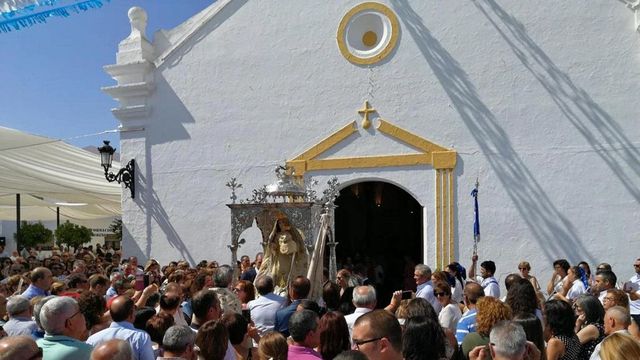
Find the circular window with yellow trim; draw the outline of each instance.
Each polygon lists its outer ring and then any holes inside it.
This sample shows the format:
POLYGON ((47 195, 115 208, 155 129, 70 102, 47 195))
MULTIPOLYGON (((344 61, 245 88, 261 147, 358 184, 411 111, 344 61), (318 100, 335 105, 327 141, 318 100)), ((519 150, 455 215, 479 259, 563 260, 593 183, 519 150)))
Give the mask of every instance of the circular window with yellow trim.
POLYGON ((341 21, 338 29, 337 38, 338 46, 343 56, 349 61, 355 64, 365 65, 374 64, 388 57, 395 48, 397 44, 399 32, 399 23, 397 17, 393 11, 385 5, 374 2, 367 2, 358 5, 347 12, 341 21))

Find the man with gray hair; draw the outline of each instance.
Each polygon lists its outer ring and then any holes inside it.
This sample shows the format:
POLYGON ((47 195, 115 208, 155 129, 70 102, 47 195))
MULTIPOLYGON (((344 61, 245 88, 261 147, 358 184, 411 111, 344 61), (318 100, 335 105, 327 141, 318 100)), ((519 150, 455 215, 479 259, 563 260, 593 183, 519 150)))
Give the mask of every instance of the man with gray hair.
POLYGON ((40 311, 40 322, 45 332, 44 338, 37 340, 38 346, 43 349, 44 358, 56 360, 68 359, 73 358, 84 359, 88 359, 94 347, 84 342, 88 334, 85 319, 76 300, 70 297, 56 297, 46 302, 42 307, 40 311))
MULTIPOLYGON (((532 343, 527 341, 526 334, 521 325, 513 321, 501 321, 492 328, 489 338, 490 338, 489 350, 492 359, 497 360, 539 360, 541 356, 540 350, 532 343)), ((469 354, 469 360, 480 360, 489 359, 485 346, 476 346, 469 354)))
POLYGON ((163 357, 158 357, 157 360, 170 359, 175 359, 196 360, 198 356, 194 350, 194 345, 196 334, 188 326, 178 325, 174 325, 167 330, 163 338, 162 343, 164 352, 163 357))
POLYGON ((353 327, 357 319, 361 316, 365 314, 374 310, 377 304, 376 291, 370 284, 366 286, 358 286, 353 289, 353 298, 352 302, 356 308, 353 313, 345 316, 346 321, 349 329, 350 339, 353 333, 353 327))
POLYGON ((431 271, 430 267, 424 264, 419 264, 415 266, 414 273, 414 279, 416 283, 417 287, 416 297, 420 297, 426 299, 433 307, 438 315, 442 307, 442 306, 437 299, 434 294, 434 289, 431 280, 432 271, 431 271))
POLYGON ((120 339, 113 339, 106 341, 95 347, 95 348, 91 354, 90 360, 130 360, 134 359, 132 350, 131 346, 128 341, 120 339))
POLYGON ((9 320, 4 325, 3 327, 8 336, 26 335, 31 336, 38 328, 37 324, 32 319, 32 311, 30 303, 28 299, 20 295, 15 295, 8 298, 7 305, 6 304, 9 320))
MULTIPOLYGON (((620 333, 626 335, 630 335, 628 328, 631 322, 629 310, 621 306, 613 306, 606 311, 604 318, 604 326, 605 334, 608 336, 614 333, 620 333)), ((594 350, 589 360, 601 360, 600 355, 601 343, 599 343, 594 350)))
POLYGON ((320 345, 320 333, 317 328, 318 326, 318 317, 316 313, 310 310, 302 310, 291 315, 288 325, 290 334, 294 344, 289 345, 288 352, 288 360, 301 360, 322 359, 321 355, 313 349, 320 345))
POLYGON ((230 291, 229 286, 232 284, 234 271, 230 265, 223 265, 216 269, 213 279, 214 286, 212 289, 216 294, 221 306, 223 314, 228 313, 236 313, 241 314, 242 310, 241 304, 239 298, 234 293, 230 291))

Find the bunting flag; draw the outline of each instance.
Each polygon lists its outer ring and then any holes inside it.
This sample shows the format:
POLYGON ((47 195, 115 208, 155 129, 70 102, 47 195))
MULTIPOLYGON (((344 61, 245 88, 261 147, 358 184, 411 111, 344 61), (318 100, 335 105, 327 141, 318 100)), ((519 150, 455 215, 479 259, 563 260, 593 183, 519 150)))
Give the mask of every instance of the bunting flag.
POLYGON ((476 181, 475 188, 472 190, 471 195, 474 199, 474 256, 477 252, 477 244, 480 240, 480 227, 479 216, 478 197, 478 193, 479 183, 477 179, 476 181))
POLYGON ((5 33, 30 27, 36 24, 46 23, 48 18, 53 17, 67 17, 73 14, 77 14, 88 10, 101 8, 104 2, 108 2, 111 0, 9 0, 0 0, 0 31, 5 33))

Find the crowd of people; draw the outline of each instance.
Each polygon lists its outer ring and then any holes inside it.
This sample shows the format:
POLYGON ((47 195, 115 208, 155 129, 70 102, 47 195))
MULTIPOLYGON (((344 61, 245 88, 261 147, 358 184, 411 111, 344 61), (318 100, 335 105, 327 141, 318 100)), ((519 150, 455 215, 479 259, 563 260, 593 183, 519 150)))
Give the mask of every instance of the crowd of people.
POLYGON ((531 265, 524 260, 504 281, 505 295, 495 276, 496 264, 489 260, 478 263, 478 255, 473 256, 468 270, 457 261, 434 271, 426 264, 412 264, 414 284, 399 284, 389 299, 381 298, 377 285, 384 272, 381 268, 362 269, 346 261, 334 277, 325 269, 321 297, 310 299, 311 281, 302 275, 292 277, 284 297, 275 293, 276 284, 271 276, 256 276, 263 260, 262 253, 252 258, 245 255, 232 266, 204 260, 194 267, 184 260, 162 265, 151 259, 142 266, 136 257, 123 257, 119 251, 106 247, 44 251, 28 250, 6 254, 0 245, 0 360, 112 359, 141 360, 170 359, 260 360, 369 359, 373 360, 462 359, 624 360, 640 358, 640 259, 635 260, 633 276, 622 285, 610 265, 601 262, 592 274, 588 263, 582 261, 573 267, 565 258, 554 261, 552 278, 542 284, 531 273, 531 265))

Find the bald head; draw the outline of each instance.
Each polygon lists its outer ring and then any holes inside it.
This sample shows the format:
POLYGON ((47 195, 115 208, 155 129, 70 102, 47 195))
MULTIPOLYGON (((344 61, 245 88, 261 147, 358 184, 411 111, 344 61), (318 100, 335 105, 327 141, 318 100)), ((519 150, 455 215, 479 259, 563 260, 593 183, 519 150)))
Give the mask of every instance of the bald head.
POLYGON ((130 345, 127 341, 119 339, 113 339, 102 343, 96 347, 92 351, 90 359, 93 360, 130 360, 134 358, 133 356, 132 349, 130 345))
POLYGON ((35 341, 29 336, 9 336, 11 337, 6 337, 0 340, 0 360, 26 360, 34 358, 38 354, 42 354, 35 341))
POLYGON ((118 322, 127 321, 131 322, 133 320, 134 308, 134 303, 132 299, 126 296, 119 296, 111 303, 110 312, 113 321, 118 322))
POLYGON ((464 293, 465 303, 468 307, 470 306, 474 306, 479 299, 484 296, 484 291, 482 287, 478 283, 470 282, 465 285, 464 289, 464 293))

